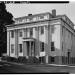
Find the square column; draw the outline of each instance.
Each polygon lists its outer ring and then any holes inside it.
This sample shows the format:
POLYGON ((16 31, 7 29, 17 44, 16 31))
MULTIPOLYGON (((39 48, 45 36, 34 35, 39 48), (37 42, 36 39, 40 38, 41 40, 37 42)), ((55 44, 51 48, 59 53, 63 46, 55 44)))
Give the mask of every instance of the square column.
POLYGON ((27 44, 25 40, 23 43, 23 56, 27 56, 27 45, 25 44, 27 44))
POLYGON ((29 43, 29 56, 31 56, 31 40, 29 43))
POLYGON ((10 31, 7 31, 7 55, 10 56, 10 31))
POLYGON ((15 57, 18 57, 18 30, 15 30, 15 57))

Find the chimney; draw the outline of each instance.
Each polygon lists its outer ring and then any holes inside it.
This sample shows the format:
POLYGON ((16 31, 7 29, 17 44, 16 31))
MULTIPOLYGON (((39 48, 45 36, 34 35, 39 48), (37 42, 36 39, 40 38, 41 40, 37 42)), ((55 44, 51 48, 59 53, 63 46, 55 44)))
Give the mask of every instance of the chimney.
POLYGON ((56 10, 54 8, 52 11, 53 18, 57 17, 56 16, 56 10))
POLYGON ((28 16, 31 16, 33 14, 28 14, 28 16))

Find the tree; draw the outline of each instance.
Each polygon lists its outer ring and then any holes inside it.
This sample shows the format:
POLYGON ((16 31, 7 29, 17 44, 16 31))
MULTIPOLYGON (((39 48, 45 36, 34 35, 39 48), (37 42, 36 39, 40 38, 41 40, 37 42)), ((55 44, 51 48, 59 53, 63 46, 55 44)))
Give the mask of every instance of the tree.
POLYGON ((0 5, 0 57, 1 55, 1 54, 6 52, 7 50, 6 51, 7 47, 7 36, 6 25, 11 24, 14 22, 13 19, 13 15, 6 10, 6 6, 4 2, 1 2, 0 5))

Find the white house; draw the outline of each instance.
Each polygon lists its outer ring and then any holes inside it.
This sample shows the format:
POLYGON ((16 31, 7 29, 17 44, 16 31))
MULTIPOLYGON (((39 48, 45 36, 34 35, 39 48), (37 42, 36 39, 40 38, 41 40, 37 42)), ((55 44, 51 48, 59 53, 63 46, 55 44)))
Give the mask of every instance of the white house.
POLYGON ((15 57, 18 58, 20 56, 27 57, 25 58, 33 57, 37 57, 38 59, 42 58, 42 62, 44 61, 45 63, 58 64, 64 64, 75 63, 74 59, 75 55, 75 34, 74 25, 69 18, 65 15, 56 15, 56 10, 52 10, 52 14, 48 12, 39 14, 35 14, 35 15, 30 14, 27 16, 16 18, 15 19, 15 23, 10 25, 7 25, 7 55, 11 57, 15 57))

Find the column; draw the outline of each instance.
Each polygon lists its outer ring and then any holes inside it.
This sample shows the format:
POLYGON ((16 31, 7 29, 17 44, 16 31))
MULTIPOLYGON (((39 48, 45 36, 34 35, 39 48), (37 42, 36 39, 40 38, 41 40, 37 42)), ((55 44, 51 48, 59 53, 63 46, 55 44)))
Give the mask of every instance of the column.
POLYGON ((40 47, 39 34, 39 27, 36 27, 35 30, 36 31, 35 35, 36 39, 35 46, 35 56, 37 56, 37 58, 40 54, 40 47))
POLYGON ((24 41, 23 44, 23 56, 27 56, 27 48, 26 41, 24 41))
POLYGON ((50 54, 50 42, 49 38, 51 38, 47 36, 49 36, 49 32, 47 24, 44 29, 45 35, 45 46, 44 47, 46 56, 45 54, 45 62, 48 63, 48 57, 50 54))
POLYGON ((10 56, 10 31, 7 31, 7 55, 10 56))
POLYGON ((31 40, 29 43, 29 56, 31 56, 31 40))
POLYGON ((18 57, 18 30, 15 30, 15 56, 18 57))

